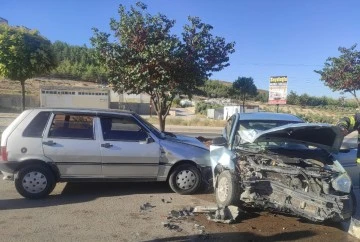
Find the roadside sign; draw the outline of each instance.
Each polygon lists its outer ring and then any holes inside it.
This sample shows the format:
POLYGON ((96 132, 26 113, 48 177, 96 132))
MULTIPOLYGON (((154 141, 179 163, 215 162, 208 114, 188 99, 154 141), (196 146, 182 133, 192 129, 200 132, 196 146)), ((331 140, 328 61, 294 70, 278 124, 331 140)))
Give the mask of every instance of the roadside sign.
POLYGON ((287 76, 272 76, 274 77, 270 77, 269 95, 269 99, 268 103, 271 104, 286 104, 287 94, 287 84, 288 80, 287 76))

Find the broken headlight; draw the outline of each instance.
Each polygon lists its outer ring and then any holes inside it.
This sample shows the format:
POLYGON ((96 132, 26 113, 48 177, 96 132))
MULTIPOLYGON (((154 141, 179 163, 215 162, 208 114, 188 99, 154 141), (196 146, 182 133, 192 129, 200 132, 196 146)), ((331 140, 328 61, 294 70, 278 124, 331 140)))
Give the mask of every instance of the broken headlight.
POLYGON ((332 181, 332 187, 337 191, 343 192, 346 193, 350 193, 351 189, 351 180, 347 173, 343 173, 332 181))

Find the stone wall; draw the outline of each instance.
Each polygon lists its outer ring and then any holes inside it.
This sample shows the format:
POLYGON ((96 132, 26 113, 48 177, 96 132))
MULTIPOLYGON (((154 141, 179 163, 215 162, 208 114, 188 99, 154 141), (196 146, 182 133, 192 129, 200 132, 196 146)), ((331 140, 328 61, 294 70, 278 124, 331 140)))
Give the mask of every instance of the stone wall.
MULTIPOLYGON (((0 108, 12 109, 17 110, 21 110, 22 108, 22 96, 20 95, 13 95, 7 94, 3 94, 1 95, 0 96, 0 108)), ((40 101, 38 96, 26 96, 25 99, 26 103, 25 105, 27 108, 38 107, 40 106, 40 101)))

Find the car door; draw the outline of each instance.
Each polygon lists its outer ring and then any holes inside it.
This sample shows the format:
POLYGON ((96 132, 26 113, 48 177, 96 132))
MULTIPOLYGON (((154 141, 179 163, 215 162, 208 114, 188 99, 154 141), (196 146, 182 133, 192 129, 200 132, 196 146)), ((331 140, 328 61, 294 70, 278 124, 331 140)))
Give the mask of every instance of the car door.
POLYGON ((60 113, 54 113, 52 116, 52 121, 48 126, 42 142, 44 154, 53 161, 58 168, 62 178, 85 178, 102 177, 101 166, 101 156, 99 143, 96 139, 94 125, 94 115, 88 114, 60 113))
POLYGON ((102 132, 101 152, 102 158, 102 171, 105 177, 112 178, 133 178, 156 179, 158 173, 160 153, 160 146, 149 135, 138 121, 134 119, 131 115, 125 115, 107 116, 100 116, 100 124, 102 132))

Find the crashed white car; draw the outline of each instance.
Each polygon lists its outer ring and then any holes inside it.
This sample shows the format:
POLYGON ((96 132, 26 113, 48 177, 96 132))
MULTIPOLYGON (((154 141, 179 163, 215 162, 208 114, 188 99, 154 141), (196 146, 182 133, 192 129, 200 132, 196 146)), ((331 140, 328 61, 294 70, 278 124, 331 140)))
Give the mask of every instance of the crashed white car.
POLYGON ((327 220, 340 221, 350 218, 353 211, 354 198, 351 194, 352 184, 350 178, 340 163, 331 155, 339 151, 343 138, 338 127, 327 124, 315 124, 305 123, 295 115, 260 112, 258 113, 246 113, 236 114, 230 118, 224 130, 223 137, 214 139, 210 154, 212 165, 216 198, 218 205, 223 206, 234 205, 258 207, 278 212, 291 214, 319 222, 327 220))

